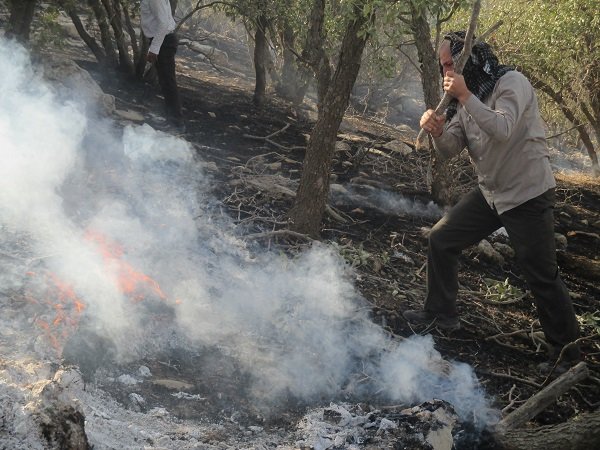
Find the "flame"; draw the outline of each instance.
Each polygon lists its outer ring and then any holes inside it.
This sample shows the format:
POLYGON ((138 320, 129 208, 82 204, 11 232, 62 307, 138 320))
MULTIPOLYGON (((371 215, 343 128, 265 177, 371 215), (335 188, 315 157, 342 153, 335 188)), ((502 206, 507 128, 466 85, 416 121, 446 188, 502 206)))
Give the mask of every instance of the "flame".
POLYGON ((52 317, 38 317, 34 319, 34 323, 41 328, 52 346, 58 354, 62 353, 62 349, 66 340, 78 326, 81 316, 85 308, 85 303, 75 295, 74 288, 52 272, 43 272, 40 274, 33 272, 27 272, 27 276, 41 278, 45 287, 45 297, 40 301, 35 300, 32 295, 26 294, 27 300, 37 304, 43 303, 51 307, 54 312, 52 317))
MULTIPOLYGON (((41 279, 45 290, 45 297, 38 301, 33 293, 26 293, 26 299, 35 304, 45 304, 52 308, 53 312, 52 317, 43 314, 39 317, 34 318, 34 323, 41 328, 54 349, 60 354, 68 337, 72 334, 77 327, 86 305, 76 294, 73 286, 63 280, 57 275, 48 271, 38 273, 30 271, 25 274, 32 278, 41 279)), ((119 290, 136 303, 143 300, 149 292, 162 300, 167 300, 167 297, 160 287, 159 283, 147 275, 137 270, 123 259, 125 255, 123 247, 100 233, 88 230, 84 238, 94 244, 105 262, 107 272, 115 275, 115 281, 119 290)), ((180 304, 182 300, 176 299, 174 304, 180 304)))
POLYGON ((130 297, 132 301, 138 302, 144 299, 145 295, 148 290, 163 300, 167 299, 158 282, 147 275, 134 269, 131 265, 122 259, 124 255, 123 247, 100 233, 94 231, 88 230, 85 236, 86 240, 92 242, 96 245, 106 264, 117 276, 117 284, 120 291, 130 297))

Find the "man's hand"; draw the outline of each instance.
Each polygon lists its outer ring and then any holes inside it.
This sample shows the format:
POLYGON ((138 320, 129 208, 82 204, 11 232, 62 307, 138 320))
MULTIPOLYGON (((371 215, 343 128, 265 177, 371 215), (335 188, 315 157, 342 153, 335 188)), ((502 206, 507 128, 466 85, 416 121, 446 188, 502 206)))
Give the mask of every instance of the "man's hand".
POLYGON ((150 52, 148 52, 147 55, 146 60, 151 63, 153 63, 153 64, 157 62, 158 56, 157 54, 150 52))
POLYGON ((428 109, 422 116, 420 120, 420 127, 425 131, 429 133, 434 137, 438 137, 442 134, 445 122, 445 115, 437 115, 433 109, 428 109))
POLYGON ((448 71, 444 77, 443 82, 443 89, 449 94, 453 97, 457 99, 463 105, 469 97, 470 97, 471 93, 467 87, 463 76, 452 71, 448 71))

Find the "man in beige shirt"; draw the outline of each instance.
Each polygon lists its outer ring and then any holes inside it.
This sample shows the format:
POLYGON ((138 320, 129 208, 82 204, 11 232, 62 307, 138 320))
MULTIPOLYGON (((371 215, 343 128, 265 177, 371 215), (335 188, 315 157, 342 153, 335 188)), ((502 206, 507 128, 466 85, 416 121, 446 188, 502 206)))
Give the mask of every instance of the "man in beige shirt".
MULTIPOLYGON (((534 297, 543 331, 553 351, 550 356, 555 359, 563 347, 579 338, 579 328, 567 289, 560 277, 556 259, 553 210, 555 181, 550 166, 544 131, 533 86, 521 73, 499 64, 489 45, 481 42, 475 45, 462 75, 454 74, 454 64, 463 46, 464 32, 446 34, 439 55, 444 79, 442 88, 455 99, 442 117, 429 110, 424 113, 420 122, 421 127, 433 137, 434 146, 441 157, 452 157, 467 148, 477 173, 479 186, 460 200, 432 229, 429 238, 427 269, 427 293, 423 310, 404 311, 404 317, 412 324, 435 324, 442 329, 458 329, 460 325, 456 304, 458 288, 458 256, 463 249, 478 242, 501 227, 506 229, 521 269, 534 297)), ((565 367, 581 358, 578 345, 570 345, 564 353, 565 367)))

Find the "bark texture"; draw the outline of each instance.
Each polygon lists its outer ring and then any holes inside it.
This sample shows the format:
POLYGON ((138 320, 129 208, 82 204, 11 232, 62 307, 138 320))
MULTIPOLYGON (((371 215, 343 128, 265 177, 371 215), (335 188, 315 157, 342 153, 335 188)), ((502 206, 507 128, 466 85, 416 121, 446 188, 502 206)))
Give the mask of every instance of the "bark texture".
POLYGON ((33 18, 37 1, 38 0, 9 0, 10 15, 6 33, 6 37, 13 37, 20 41, 25 42, 29 40, 31 25, 33 18))
POLYGON ((364 1, 355 4, 355 18, 348 23, 341 47, 338 64, 324 96, 317 121, 311 135, 307 148, 299 187, 294 205, 290 212, 291 226, 292 230, 315 237, 320 234, 321 223, 329 192, 329 178, 337 133, 340 124, 349 101, 349 97, 360 68, 361 58, 368 36, 363 30, 368 21, 373 19, 364 17, 361 13, 364 1))
POLYGON ((261 14, 257 19, 257 27, 255 33, 254 60, 255 72, 255 88, 253 100, 255 105, 260 105, 263 103, 266 91, 267 82, 268 46, 266 31, 267 30, 268 22, 265 14, 261 14))

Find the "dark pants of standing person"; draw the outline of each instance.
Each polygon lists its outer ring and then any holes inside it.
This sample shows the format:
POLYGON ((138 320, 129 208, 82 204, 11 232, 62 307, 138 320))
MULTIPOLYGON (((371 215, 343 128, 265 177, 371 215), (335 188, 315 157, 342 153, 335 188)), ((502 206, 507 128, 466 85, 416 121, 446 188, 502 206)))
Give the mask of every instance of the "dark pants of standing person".
POLYGON ((156 65, 158 77, 165 103, 166 112, 166 116, 169 121, 179 124, 182 120, 182 116, 181 105, 178 88, 176 80, 175 63, 175 56, 177 51, 178 39, 174 32, 165 36, 163 43, 160 48, 156 65))
MULTIPOLYGON (((425 302, 425 311, 452 317, 457 317, 456 300, 458 289, 458 256, 462 250, 477 243, 501 227, 505 227, 515 252, 517 260, 534 298, 540 322, 548 342, 560 351, 564 345, 577 339, 580 332, 568 291, 559 274, 556 258, 554 227, 554 212, 555 190, 551 189, 515 208, 500 214, 489 206, 480 190, 476 188, 464 197, 432 228, 429 238, 427 270, 427 294, 425 302)), ((563 355, 565 359, 575 360, 580 357, 579 348, 575 346, 563 355)))

